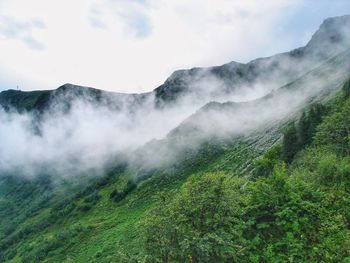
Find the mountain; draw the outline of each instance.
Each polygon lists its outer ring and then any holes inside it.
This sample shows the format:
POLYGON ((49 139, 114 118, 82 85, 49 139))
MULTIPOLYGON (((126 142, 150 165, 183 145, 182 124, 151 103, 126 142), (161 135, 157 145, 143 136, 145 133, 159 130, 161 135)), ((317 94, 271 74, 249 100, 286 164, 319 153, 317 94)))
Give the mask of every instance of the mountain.
POLYGON ((105 91, 93 88, 74 85, 66 83, 55 90, 35 91, 30 91, 8 90, 0 92, 0 103, 5 110, 17 110, 21 112, 26 111, 42 111, 49 110, 50 107, 54 107, 58 104, 65 104, 65 107, 69 108, 73 101, 74 101, 78 98, 86 103, 96 104, 96 105, 109 107, 114 110, 119 110, 124 107, 128 107, 131 105, 142 104, 149 93, 139 94, 127 94, 105 91))
MULTIPOLYGON (((71 170, 59 170, 68 156, 59 156, 52 165, 59 171, 69 171, 61 176, 35 159, 34 163, 42 168, 38 174, 23 176, 27 170, 20 166, 2 173, 0 179, 0 262, 264 262, 346 262, 350 257, 349 173, 350 45, 349 35, 350 16, 326 19, 305 47, 270 57, 257 59, 245 64, 234 62, 215 67, 176 71, 162 85, 151 92, 140 94, 123 94, 66 84, 55 90, 26 92, 11 90, 0 92, 1 116, 36 116, 30 120, 36 124, 35 136, 26 135, 28 140, 44 143, 51 138, 43 136, 47 122, 53 124, 49 131, 60 129, 58 124, 74 120, 61 141, 53 141, 54 148, 73 148, 80 139, 70 128, 81 125, 78 118, 87 117, 81 130, 88 130, 91 121, 104 136, 103 115, 112 115, 108 120, 123 117, 113 128, 117 131, 122 123, 127 131, 108 138, 107 148, 113 148, 115 141, 127 141, 127 134, 134 134, 130 123, 139 122, 142 129, 144 122, 163 127, 168 120, 174 127, 163 136, 128 148, 122 155, 118 152, 98 174, 89 169, 77 174, 70 174, 71 170), (185 111, 180 122, 173 120, 185 106, 192 110, 185 111), (91 117, 90 108, 101 110, 97 121, 91 117), (251 91, 259 91, 259 97, 246 100, 251 91), (79 116, 70 114, 79 108, 79 116)), ((81 147, 91 155, 79 162, 81 152, 68 151, 70 164, 78 166, 85 162, 93 163, 103 147, 103 140, 91 148, 81 147)), ((38 153, 38 148, 24 147, 29 159, 38 153)), ((150 133, 154 130, 141 129, 137 134, 150 133)), ((47 133, 59 137, 62 133, 47 133)))
POLYGON ((121 108, 116 104, 124 104, 128 108, 132 107, 134 103, 140 104, 154 96, 156 105, 166 107, 171 102, 180 101, 187 97, 196 97, 202 105, 212 100, 221 100, 228 95, 234 98, 239 95, 244 98, 244 94, 248 93, 258 85, 259 89, 254 91, 261 95, 266 95, 271 91, 285 85, 309 71, 316 68, 329 59, 347 49, 350 45, 349 29, 350 25, 350 15, 328 18, 320 26, 306 46, 284 53, 265 58, 258 58, 246 64, 236 62, 232 62, 219 66, 204 68, 194 68, 187 70, 177 70, 160 86, 148 93, 138 94, 127 94, 108 92, 66 83, 55 91, 25 92, 12 90, 1 92, 0 97, 0 104, 6 107, 13 106, 27 109, 40 108, 43 103, 47 103, 46 99, 51 101, 61 94, 72 98, 79 96, 91 101, 103 102, 109 105, 114 103, 114 107, 121 108))
POLYGON ((279 130, 284 125, 294 118, 297 118, 301 112, 311 104, 326 101, 341 88, 344 82, 349 78, 350 66, 350 48, 327 61, 313 70, 305 73, 294 81, 276 90, 261 98, 246 102, 211 102, 202 107, 184 121, 169 133, 165 139, 149 143, 139 149, 140 153, 136 155, 138 160, 145 164, 149 163, 148 156, 152 156, 151 163, 166 163, 168 166, 173 160, 177 161, 187 157, 188 151, 196 151, 203 143, 210 142, 214 142, 219 138, 220 141, 233 141, 238 138, 245 140, 255 139, 251 144, 251 148, 256 147, 257 152, 262 152, 272 145, 266 141, 275 142, 280 138, 281 134, 279 130))
POLYGON ((177 97, 186 97, 188 93, 193 93, 201 99, 210 97, 214 100, 232 92, 238 95, 246 92, 245 89, 253 89, 256 83, 264 86, 264 95, 276 88, 283 86, 307 72, 315 68, 333 56, 348 48, 350 44, 349 30, 350 22, 350 15, 339 17, 326 19, 306 46, 284 53, 265 58, 260 58, 245 64, 235 62, 231 62, 220 66, 205 68, 195 68, 188 70, 180 70, 175 72, 168 78, 164 84, 154 90, 160 103, 172 101, 177 99, 177 97), (210 85, 205 83, 214 83, 216 89, 210 89, 210 85))

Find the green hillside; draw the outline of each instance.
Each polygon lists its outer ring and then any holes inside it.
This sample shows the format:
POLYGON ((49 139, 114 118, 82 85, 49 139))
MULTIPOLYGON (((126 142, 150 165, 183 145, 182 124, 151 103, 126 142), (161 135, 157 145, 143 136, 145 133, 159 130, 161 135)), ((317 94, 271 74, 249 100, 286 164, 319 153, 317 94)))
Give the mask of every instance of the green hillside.
POLYGON ((30 110, 34 108, 40 108, 40 107, 45 100, 47 100, 50 94, 50 91, 40 91, 24 92, 17 90, 8 90, 0 93, 0 103, 5 109, 9 109, 14 108, 21 112, 30 110))
POLYGON ((348 262, 350 250, 349 223, 350 218, 349 201, 349 116, 350 103, 348 82, 337 96, 324 104, 322 112, 312 105, 303 116, 308 132, 300 128, 302 121, 296 122, 295 139, 306 138, 305 142, 297 145, 288 143, 288 136, 293 136, 293 130, 290 125, 283 128, 285 135, 282 142, 278 131, 269 133, 269 139, 264 135, 265 148, 255 147, 262 138, 254 137, 220 141, 204 144, 195 155, 189 154, 186 159, 169 167, 152 171, 143 171, 132 169, 121 164, 104 177, 91 179, 74 184, 62 181, 58 183, 44 177, 20 183, 11 177, 2 179, 0 187, 7 187, 1 191, 1 260, 8 262, 129 262, 140 261, 159 262, 279 262, 348 262), (191 229, 186 222, 195 218, 202 221, 195 223, 191 229), (255 159, 268 149, 265 155, 255 159), (155 241, 155 233, 159 236, 155 241))

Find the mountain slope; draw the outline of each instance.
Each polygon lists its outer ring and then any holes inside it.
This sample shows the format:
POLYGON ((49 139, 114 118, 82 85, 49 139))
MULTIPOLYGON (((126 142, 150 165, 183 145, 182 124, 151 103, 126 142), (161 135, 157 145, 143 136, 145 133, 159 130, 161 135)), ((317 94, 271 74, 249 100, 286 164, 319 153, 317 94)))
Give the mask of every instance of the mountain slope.
MULTIPOLYGON (((299 78, 262 98, 252 101, 239 103, 231 102, 222 103, 214 102, 209 103, 185 120, 177 127, 169 133, 165 139, 158 142, 152 142, 144 147, 146 154, 141 150, 140 156, 137 155, 136 159, 141 160, 143 164, 148 162, 147 156, 152 156, 152 162, 157 163, 171 163, 171 160, 178 160, 185 156, 184 152, 189 151, 195 151, 203 142, 214 142, 217 138, 230 141, 241 137, 248 138, 261 135, 270 136, 272 141, 278 139, 278 135, 272 132, 284 125, 287 122, 297 117, 299 113, 313 103, 327 100, 338 91, 349 76, 350 68, 350 49, 330 59, 326 63, 307 73, 299 78)), ((264 143, 256 141, 256 145, 264 145, 264 143)))
MULTIPOLYGON (((270 137, 271 133, 262 134, 258 137, 242 138, 231 141, 211 144, 205 144, 193 155, 187 155, 186 159, 170 167, 165 167, 150 171, 137 181, 137 188, 130 191, 124 199, 117 201, 111 195, 114 190, 122 191, 130 178, 140 172, 131 168, 127 169, 121 167, 113 172, 109 178, 103 183, 103 177, 71 199, 66 199, 61 206, 51 204, 32 217, 19 227, 10 237, 21 231, 27 234, 22 234, 21 239, 12 245, 10 249, 5 249, 5 256, 15 262, 22 260, 28 262, 46 261, 83 262, 89 261, 94 262, 126 262, 132 258, 142 258, 142 230, 140 222, 149 209, 160 204, 161 199, 155 198, 159 195, 165 194, 170 197, 175 195, 180 187, 189 175, 202 175, 207 172, 223 171, 229 174, 247 175, 254 168, 253 160, 266 150, 257 151, 255 146, 258 141, 266 149, 275 144, 275 140, 281 136, 280 132, 276 130, 275 139, 269 142, 264 140, 270 137), (42 229, 39 227, 51 217, 56 216, 54 220, 42 229)), ((342 104, 332 99, 330 106, 339 108, 342 104)), ((301 157, 298 162, 307 161, 301 157)), ((3 246, 6 237, 0 244, 3 246)))
MULTIPOLYGON (((165 138, 151 141, 129 153, 127 158, 116 159, 99 177, 86 177, 83 173, 76 177, 57 178, 46 171, 38 177, 25 178, 10 174, 0 176, 0 261, 17 262, 129 262, 133 260, 146 261, 148 253, 144 245, 144 221, 152 209, 164 206, 164 199, 172 203, 183 191, 182 185, 193 177, 206 178, 204 174, 221 172, 246 178, 245 185, 250 185, 260 175, 256 162, 261 156, 268 159, 264 154, 280 144, 284 130, 314 103, 321 103, 330 108, 329 118, 347 103, 341 96, 339 90, 350 76, 350 52, 340 34, 350 17, 327 19, 305 48, 244 64, 234 63, 211 69, 197 69, 181 72, 152 93, 130 95, 111 93, 67 84, 54 91, 29 92, 5 91, 0 94, 0 104, 8 111, 17 110, 21 112, 32 111, 47 115, 58 108, 68 112, 77 98, 89 104, 106 106, 116 113, 124 108, 132 112, 138 107, 142 109, 149 99, 157 104, 159 110, 192 93, 192 82, 196 82, 200 93, 203 79, 203 72, 209 71, 227 84, 217 86, 209 97, 204 94, 198 96, 204 106, 168 133, 165 138), (264 79, 268 85, 272 79, 276 80, 268 95, 248 102, 207 102, 219 97, 229 88, 241 92, 250 85, 264 79), (156 93, 156 101, 151 100, 156 93)), ((274 246, 277 241, 272 238, 265 243, 253 238, 247 240, 255 240, 260 250, 243 262, 278 259, 283 263, 283 247, 288 242, 274 246), (267 248, 260 243, 272 245, 267 248)), ((260 212, 267 215, 255 231, 265 238, 264 228, 270 224, 268 201, 260 212)), ((338 215, 337 223, 346 218, 342 207, 331 211, 338 215)), ((317 249, 328 252, 323 243, 311 239, 317 249)), ((290 234, 286 236, 300 251, 304 251, 290 234)), ((295 162, 307 163, 310 157, 295 157, 295 162)), ((330 128, 336 122, 328 119, 320 124, 330 128)), ((275 184, 267 180, 259 193, 266 196, 263 188, 275 184)), ((328 241, 327 245, 336 251, 339 245, 328 241)), ((272 230, 279 229, 277 223, 272 221, 272 230)), ((302 188, 305 182, 301 179, 300 184, 293 190, 302 188)), ((250 223, 258 218, 248 214, 250 223)), ((288 167, 297 171, 297 163, 288 167)), ((312 171, 313 179, 317 180, 317 173, 312 171)), ((258 203, 253 203, 251 207, 260 207, 258 203)), ((304 197, 308 201, 309 191, 304 197)), ((339 223, 344 234, 343 223, 339 223)), ((148 262, 156 262, 153 257, 148 262)), ((328 260, 323 256, 318 260, 328 260)), ((287 208, 283 213, 294 209, 287 208)), ((333 230, 326 227, 321 230, 333 230)), ((334 262, 340 258, 334 257, 334 262)))

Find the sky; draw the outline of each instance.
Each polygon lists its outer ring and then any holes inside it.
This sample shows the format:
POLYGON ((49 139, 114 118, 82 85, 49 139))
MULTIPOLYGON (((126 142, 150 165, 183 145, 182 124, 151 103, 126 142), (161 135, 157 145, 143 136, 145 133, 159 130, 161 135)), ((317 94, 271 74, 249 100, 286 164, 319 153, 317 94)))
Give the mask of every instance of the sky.
POLYGON ((162 84, 174 70, 186 68, 219 65, 232 61, 245 63, 255 58, 271 55, 305 45, 326 17, 350 14, 350 0, 344 0, 115 0, 0 0, 0 90, 20 88, 21 90, 54 89, 65 83, 69 83, 120 92, 134 93, 150 91, 162 84))

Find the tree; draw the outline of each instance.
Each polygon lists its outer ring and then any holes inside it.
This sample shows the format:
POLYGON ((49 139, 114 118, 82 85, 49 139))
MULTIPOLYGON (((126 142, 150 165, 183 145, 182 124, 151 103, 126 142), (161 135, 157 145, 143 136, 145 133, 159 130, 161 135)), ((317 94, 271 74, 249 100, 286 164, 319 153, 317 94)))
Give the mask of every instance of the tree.
POLYGON ((294 122, 290 124, 289 125, 284 134, 282 143, 282 147, 281 152, 282 150, 282 156, 283 160, 287 163, 291 163, 295 155, 299 149, 298 139, 297 132, 294 122))
POLYGON ((321 104, 317 103, 316 103, 311 106, 311 107, 308 114, 309 122, 309 134, 308 134, 311 141, 312 136, 315 134, 317 126, 322 122, 322 119, 326 112, 326 107, 321 104))
POLYGON ((297 128, 298 134, 298 138, 299 148, 301 149, 308 145, 312 142, 313 136, 315 135, 317 126, 322 122, 322 119, 325 114, 327 110, 326 107, 321 104, 317 103, 314 103, 310 108, 308 112, 309 113, 303 112, 299 120, 297 128))
POLYGON ((308 144, 309 144, 311 138, 310 137, 310 121, 306 113, 304 112, 303 112, 298 123, 298 131, 299 143, 300 147, 304 147, 308 144))
POLYGON ((221 173, 213 173, 200 176, 191 177, 182 187, 179 193, 172 202, 152 210, 145 224, 146 248, 146 252, 154 262, 224 262, 238 256, 244 249, 238 221, 242 211, 239 204, 242 199, 241 193, 242 179, 235 177, 230 177, 221 173))
POLYGON ((348 79, 343 86, 343 91, 346 98, 350 97, 350 79, 348 79))
POLYGON ((141 224, 141 228, 143 233, 144 248, 146 252, 146 262, 163 262, 165 263, 170 262, 173 255, 178 249, 178 244, 176 238, 175 231, 176 233, 176 227, 173 223, 173 217, 171 219, 170 206, 167 202, 167 198, 163 195, 161 195, 157 203, 157 206, 151 209, 141 224))
POLYGON ((274 146, 267 150, 265 154, 264 154, 255 161, 254 166, 255 164, 255 169, 253 173, 254 177, 264 176, 268 176, 271 175, 272 171, 273 171, 274 167, 282 162, 281 158, 280 154, 281 156, 280 150, 281 152, 281 147, 279 144, 274 146))
MULTIPOLYGON (((319 175, 319 170, 311 174, 305 169, 300 168, 292 174, 287 175, 284 165, 277 165, 270 177, 259 177, 257 181, 248 185, 246 206, 243 218, 246 226, 243 232, 244 239, 248 241, 246 250, 243 256, 234 262, 347 262, 343 259, 349 256, 350 248, 350 237, 344 220, 349 214, 348 210, 350 200, 348 193, 341 188, 332 189, 324 188, 320 192, 320 184, 316 179, 319 175)), ((326 169, 322 172, 330 176, 334 169, 326 169)), ((345 166, 345 161, 342 170, 347 170, 349 165, 345 166)))

